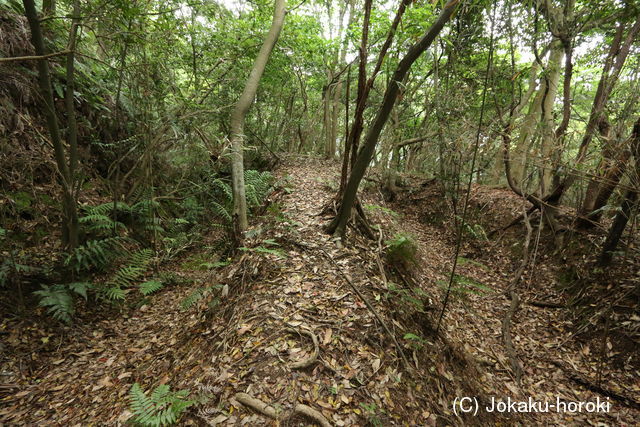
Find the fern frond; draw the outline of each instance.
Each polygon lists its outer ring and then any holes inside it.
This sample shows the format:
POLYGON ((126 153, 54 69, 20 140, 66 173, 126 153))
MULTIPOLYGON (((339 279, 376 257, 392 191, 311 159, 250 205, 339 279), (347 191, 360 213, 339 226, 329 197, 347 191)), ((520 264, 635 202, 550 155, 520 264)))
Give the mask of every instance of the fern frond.
POLYGON ((226 222, 231 224, 232 220, 232 217, 229 209, 221 204, 217 202, 213 201, 212 204, 212 209, 215 214, 226 222))
POLYGON ((151 199, 144 199, 132 205, 130 209, 131 213, 136 214, 147 214, 153 210, 159 208, 160 206, 159 202, 151 199))
POLYGON ((40 298, 39 305, 42 307, 46 307, 48 313, 50 313, 53 317, 66 323, 70 323, 74 310, 73 298, 68 289, 63 285, 55 285, 53 286, 43 285, 41 290, 34 292, 40 298))
POLYGON ((149 419, 153 416, 154 404, 152 400, 143 392, 139 384, 135 383, 131 388, 129 393, 130 403, 132 411, 136 416, 136 421, 149 419))
POLYGON ((72 291, 77 294, 81 296, 82 296, 86 301, 88 297, 87 295, 87 291, 92 288, 93 288, 93 284, 89 282, 74 282, 66 285, 70 291, 72 291))
POLYGON ((109 202, 96 206, 86 207, 85 210, 87 216, 94 215, 108 215, 114 211, 118 212, 131 213, 131 207, 127 203, 118 201, 114 204, 113 202, 109 202))
POLYGON ((196 402, 185 399, 189 393, 188 389, 175 392, 171 392, 169 385, 160 385, 148 396, 144 392, 138 383, 135 383, 130 390, 129 396, 131 409, 134 414, 133 422, 145 426, 162 426, 171 425, 177 422, 184 411, 196 402))
POLYGON ((112 286, 103 291, 106 297, 106 298, 112 301, 113 301, 120 300, 118 301, 124 300, 126 296, 126 292, 124 290, 117 286, 112 286))
POLYGON ((150 280, 152 281, 147 281, 139 285, 139 289, 142 294, 146 296, 154 293, 160 290, 164 287, 164 284, 160 281, 154 280, 150 280))
POLYGON ((127 239, 122 237, 110 237, 110 238, 95 240, 89 240, 83 245, 76 248, 65 260, 65 264, 71 266, 76 272, 87 271, 93 268, 101 269, 107 265, 113 259, 127 252, 124 245, 127 239))
POLYGON ((223 197, 226 202, 231 202, 233 199, 232 191, 231 186, 227 183, 219 179, 214 179, 211 184, 214 189, 218 189, 222 194, 225 197, 223 197))
POLYGON ((219 287, 222 285, 217 285, 215 286, 201 287, 196 289, 181 301, 180 306, 183 311, 185 311, 189 309, 208 294, 212 290, 217 287, 219 287))

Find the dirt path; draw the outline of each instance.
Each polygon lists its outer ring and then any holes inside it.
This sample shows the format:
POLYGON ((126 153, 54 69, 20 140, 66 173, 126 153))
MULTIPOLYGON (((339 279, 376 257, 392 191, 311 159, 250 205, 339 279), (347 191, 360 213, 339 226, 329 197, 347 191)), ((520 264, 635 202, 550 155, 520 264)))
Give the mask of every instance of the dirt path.
MULTIPOLYGON (((202 271, 186 268, 184 262, 162 267, 175 274, 179 282, 142 304, 96 322, 85 319, 73 328, 63 328, 61 337, 31 325, 8 324, 8 346, 12 351, 3 365, 15 387, 3 395, 0 420, 8 424, 41 423, 68 425, 80 423, 121 424, 130 416, 127 397, 131 384, 138 382, 147 390, 159 384, 170 384, 173 389, 189 389, 202 402, 183 419, 194 424, 252 425, 273 424, 272 420, 250 410, 236 400, 236 392, 246 393, 272 406, 285 426, 306 422, 292 411, 295 404, 304 404, 320 412, 332 425, 448 425, 526 422, 568 424, 601 421, 618 425, 625 420, 630 426, 638 413, 615 404, 611 416, 508 415, 458 418, 451 412, 454 397, 479 396, 484 403, 490 396, 588 401, 598 397, 573 384, 549 361, 567 347, 557 347, 568 335, 557 311, 524 306, 516 316, 513 334, 526 370, 521 390, 511 378, 500 335, 500 322, 509 303, 500 294, 512 274, 505 254, 495 254, 493 259, 503 261, 502 269, 468 261, 459 272, 492 288, 491 292, 454 299, 445 321, 446 341, 428 336, 443 291, 436 283, 450 267, 452 252, 451 240, 439 228, 425 224, 417 210, 404 208, 400 220, 383 213, 373 214, 377 221, 415 234, 420 242, 419 263, 409 281, 428 294, 421 311, 408 296, 410 288, 390 291, 390 282, 398 280, 389 269, 382 275, 378 258, 379 243, 353 237, 344 249, 321 230, 327 220, 317 214, 334 193, 337 165, 311 159, 289 159, 277 174, 292 187, 271 204, 264 216, 256 220, 243 247, 229 266, 202 271), (396 338, 411 368, 404 368, 398 348, 363 300, 353 291, 345 277, 358 288, 396 338), (180 309, 180 302, 196 288, 214 287, 209 295, 187 310, 180 309), (24 354, 29 340, 42 340, 39 350, 24 354), (311 337, 317 339, 317 355, 311 337)), ((209 257, 205 246, 189 259, 209 257)), ((367 202, 383 204, 373 196, 367 202)))

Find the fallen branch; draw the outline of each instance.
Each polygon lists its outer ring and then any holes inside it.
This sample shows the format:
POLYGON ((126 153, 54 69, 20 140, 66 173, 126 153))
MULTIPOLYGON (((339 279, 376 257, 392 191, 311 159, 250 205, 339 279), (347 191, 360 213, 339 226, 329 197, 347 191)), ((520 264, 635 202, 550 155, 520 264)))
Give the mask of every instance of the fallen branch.
POLYGON ((294 333, 303 334, 309 336, 312 340, 314 346, 314 350, 312 354, 308 358, 295 362, 290 363, 289 366, 292 369, 302 369, 306 368, 310 366, 316 362, 319 354, 319 345, 318 340, 315 334, 308 330, 302 329, 298 330, 293 328, 288 328, 289 331, 294 333))
POLYGON ((411 371, 412 370, 411 366, 395 336, 380 316, 372 305, 357 288, 353 283, 346 275, 335 261, 324 249, 320 248, 320 249, 333 264, 337 270, 358 296, 365 304, 366 306, 382 326, 385 331, 393 341, 402 360, 407 371, 411 371))
MULTIPOLYGON (((276 409, 259 399, 253 397, 246 393, 236 393, 234 397, 240 403, 267 417, 276 420, 280 419, 279 415, 276 409)), ((331 427, 331 425, 327 419, 318 411, 304 404, 297 404, 294 409, 293 412, 307 417, 313 420, 321 426, 324 427, 331 427)))

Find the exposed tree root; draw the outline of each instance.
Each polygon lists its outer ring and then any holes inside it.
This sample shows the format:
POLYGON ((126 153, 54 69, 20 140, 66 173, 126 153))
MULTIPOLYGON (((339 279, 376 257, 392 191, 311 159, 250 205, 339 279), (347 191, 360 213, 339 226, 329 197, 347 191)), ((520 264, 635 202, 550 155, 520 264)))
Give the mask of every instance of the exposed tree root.
POLYGON ((329 421, 318 411, 306 405, 302 404, 298 404, 294 409, 294 412, 305 416, 315 421, 323 427, 330 427, 331 425, 329 421))
POLYGON ((522 366, 518 358, 512 341, 510 329, 513 316, 519 307, 520 303, 520 299, 517 293, 512 288, 510 291, 511 304, 502 322, 502 334, 505 348, 509 358, 512 371, 518 385, 520 384, 523 371, 522 366))
MULTIPOLYGON (((287 417, 281 417, 275 408, 256 398, 246 393, 236 393, 234 397, 238 402, 251 409, 263 415, 272 419, 279 420, 287 417)), ((297 404, 294 408, 293 413, 302 415, 313 420, 321 426, 324 427, 330 427, 331 425, 329 421, 318 411, 304 404, 297 404)))
POLYGON ((309 330, 289 328, 288 330, 293 333, 302 334, 309 336, 312 340, 314 346, 314 350, 312 354, 307 358, 300 361, 290 363, 289 366, 292 369, 303 369, 309 367, 317 361, 319 353, 319 345, 318 340, 315 334, 309 330))
POLYGON ((525 268, 528 263, 529 257, 529 246, 531 238, 532 228, 526 210, 523 214, 527 232, 523 246, 523 254, 521 263, 512 281, 507 290, 507 294, 511 301, 510 306, 502 322, 502 332, 503 340, 507 354, 509 358, 512 371, 518 385, 520 386, 523 369, 513 345, 511 334, 511 325, 513 317, 520 304, 520 298, 515 289, 519 283, 525 268))
POLYGON ((275 408, 265 403, 259 399, 255 398, 250 395, 246 393, 236 393, 234 397, 240 403, 267 417, 274 419, 278 419, 278 413, 275 408))

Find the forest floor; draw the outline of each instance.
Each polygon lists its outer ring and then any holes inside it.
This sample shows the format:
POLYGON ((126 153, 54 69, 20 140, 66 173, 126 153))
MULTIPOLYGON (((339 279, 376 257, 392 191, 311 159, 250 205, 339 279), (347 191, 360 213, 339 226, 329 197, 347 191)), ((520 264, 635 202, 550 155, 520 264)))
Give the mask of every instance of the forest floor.
MULTIPOLYGON (((640 418, 640 386, 636 351, 617 364, 602 364, 603 355, 612 361, 620 351, 609 340, 579 341, 565 309, 530 305, 531 300, 565 304, 555 285, 559 260, 541 253, 518 290, 523 303, 513 317, 511 335, 524 371, 520 385, 513 376, 502 338, 502 322, 511 302, 505 295, 519 261, 511 249, 518 240, 465 243, 457 272, 460 277, 437 339, 434 333, 443 295, 442 283, 451 267, 455 245, 454 234, 428 216, 438 197, 429 187, 419 184, 390 205, 373 192, 365 193, 363 203, 384 234, 378 242, 355 236, 352 231, 345 247, 322 231, 328 218, 317 215, 334 194, 339 166, 315 159, 288 158, 275 174, 289 183, 275 195, 265 214, 255 219, 243 247, 228 266, 202 269, 197 265, 213 265, 220 257, 207 249, 209 241, 181 259, 160 267, 180 279, 149 299, 115 310, 83 313, 75 326, 47 326, 22 319, 5 319, 0 327, 3 339, 0 422, 7 424, 124 424, 131 416, 127 394, 136 381, 147 391, 160 384, 191 391, 201 401, 183 418, 184 424, 259 425, 304 425, 310 421, 294 410, 296 404, 304 404, 320 413, 332 425, 635 425, 640 418), (608 413, 556 413, 495 414, 482 410, 495 399, 585 402, 610 402, 608 413), (404 269, 386 264, 381 249, 384 241, 399 231, 412 233, 420 245, 415 263, 404 269), (245 407, 237 393, 245 393, 269 405, 278 418, 276 422, 245 407), (481 405, 478 416, 454 414, 454 398, 477 396, 481 405), (211 291, 187 310, 179 304, 196 289, 211 291)), ((521 202, 505 191, 475 187, 472 202, 514 218, 521 212, 521 202)))

